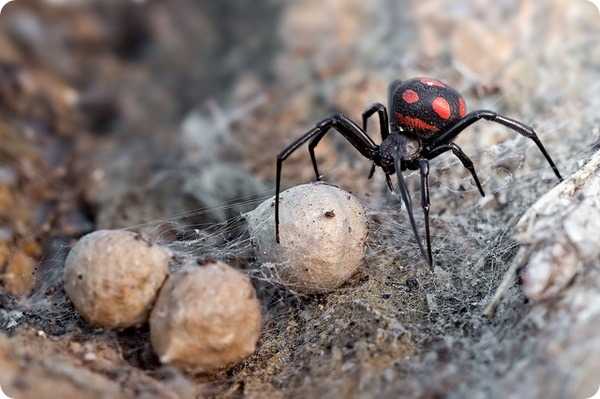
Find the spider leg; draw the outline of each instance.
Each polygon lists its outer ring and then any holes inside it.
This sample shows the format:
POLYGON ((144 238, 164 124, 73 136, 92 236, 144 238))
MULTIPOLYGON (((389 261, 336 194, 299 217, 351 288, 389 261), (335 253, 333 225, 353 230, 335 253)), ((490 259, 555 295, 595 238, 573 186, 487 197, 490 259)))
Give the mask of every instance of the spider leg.
POLYGON ((276 171, 276 187, 275 210, 276 238, 276 242, 279 243, 280 242, 279 235, 279 200, 281 177, 283 162, 295 151, 302 145, 322 131, 316 127, 311 130, 293 142, 289 145, 277 156, 276 171))
POLYGON ((370 170, 368 177, 369 181, 373 177, 376 170, 376 164, 374 161, 373 163, 370 170))
POLYGON ((378 114, 380 126, 380 133, 383 142, 389 134, 388 114, 386 108, 383 104, 379 103, 373 103, 368 109, 363 112, 362 117, 362 128, 366 133, 367 129, 368 119, 376 113, 378 114))
POLYGON ((432 152, 428 154, 428 159, 432 159, 445 152, 451 150, 456 157, 460 160, 462 164, 471 174, 481 195, 481 196, 485 197, 485 193, 483 189, 474 167, 473 163, 469 157, 465 154, 459 146, 454 143, 451 143, 446 145, 442 145, 432 150, 432 152))
POLYGON ((537 146, 551 167, 558 179, 562 181, 563 179, 555 164, 538 137, 534 129, 518 121, 498 114, 492 111, 484 110, 480 110, 469 113, 449 129, 431 141, 426 148, 427 152, 430 152, 441 145, 450 143, 463 131, 468 127, 477 121, 483 119, 501 124, 532 140, 537 146))
MULTIPOLYGON (((391 177, 390 175, 386 173, 386 175, 385 173, 387 185, 390 191, 392 192, 394 191, 392 182, 391 177)), ((375 172, 376 166, 377 166, 375 162, 374 162, 371 168, 371 170, 369 174, 368 179, 371 179, 373 176, 375 172)))
MULTIPOLYGON (((312 145, 316 138, 322 138, 333 127, 346 138, 362 155, 369 159, 373 159, 379 148, 366 134, 361 128, 348 118, 339 114, 325 119, 320 122, 312 129, 290 144, 277 156, 276 169, 276 186, 275 209, 275 231, 277 244, 280 242, 279 229, 279 202, 281 183, 281 177, 283 162, 294 152, 305 143, 310 140, 312 145)), ((313 165, 317 174, 316 163, 313 156, 313 165)))
POLYGON ((319 172, 315 152, 316 147, 327 133, 330 127, 334 127, 339 130, 339 127, 348 130, 348 129, 354 131, 354 134, 361 136, 362 140, 372 146, 375 146, 375 142, 367 135, 364 129, 361 130, 354 122, 345 116, 337 113, 334 117, 323 120, 320 124, 326 123, 330 119, 335 120, 331 126, 327 127, 323 126, 322 132, 314 137, 309 143, 308 148, 316 178, 317 181, 320 181, 322 177, 319 172))
MULTIPOLYGON (((380 126, 380 133, 382 142, 386 139, 389 134, 389 127, 387 109, 383 104, 379 103, 373 103, 368 109, 363 112, 362 117, 362 125, 363 131, 367 132, 368 119, 376 113, 378 114, 380 126)), ((368 179, 371 179, 375 173, 376 165, 374 162, 369 173, 368 179)))
POLYGON ((390 175, 388 174, 386 174, 386 182, 389 189, 392 193, 394 190, 392 180, 390 175))
POLYGON ((394 160, 396 173, 398 182, 398 190, 406 208, 411 226, 414 235, 420 250, 423 257, 428 263, 431 266, 430 260, 427 256, 423 246, 419 235, 417 230, 412 207, 412 201, 404 179, 402 173, 402 158, 403 160, 402 150, 398 148, 396 156, 394 160))
POLYGON ((423 209, 425 225, 426 234, 427 252, 429 260, 429 265, 433 270, 433 261, 431 243, 430 227, 429 218, 430 203, 429 192, 429 161, 426 159, 419 160, 419 165, 421 180, 421 204, 423 209))

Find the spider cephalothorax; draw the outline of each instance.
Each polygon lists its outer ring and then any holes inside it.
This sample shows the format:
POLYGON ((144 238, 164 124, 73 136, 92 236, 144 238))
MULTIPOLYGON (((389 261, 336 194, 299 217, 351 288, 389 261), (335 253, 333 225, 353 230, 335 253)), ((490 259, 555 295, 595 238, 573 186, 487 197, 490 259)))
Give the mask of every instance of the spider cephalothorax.
POLYGON ((429 221, 429 160, 448 151, 452 152, 470 172, 482 196, 485 195, 472 162, 453 140, 466 128, 481 118, 501 124, 534 141, 560 181, 562 178, 556 166, 533 129, 517 121, 487 110, 474 111, 468 114, 464 98, 455 90, 439 80, 427 78, 417 78, 405 81, 394 81, 389 87, 389 106, 391 111, 389 117, 386 107, 379 103, 374 104, 362 114, 362 128, 342 114, 337 114, 323 120, 312 129, 286 147, 277 157, 277 172, 275 209, 276 239, 279 243, 279 199, 282 165, 284 160, 303 144, 309 141, 309 150, 317 181, 321 178, 319 173, 314 149, 332 127, 345 137, 363 156, 374 162, 369 178, 373 176, 376 167, 381 167, 384 171, 389 188, 393 191, 390 175, 397 174, 398 190, 407 210, 412 229, 422 254, 431 266, 433 265, 429 221), (424 212, 427 247, 426 253, 419 237, 413 215, 411 198, 402 174, 403 170, 419 170, 421 177, 421 204, 424 212), (382 143, 378 146, 366 133, 368 118, 378 113, 382 143))

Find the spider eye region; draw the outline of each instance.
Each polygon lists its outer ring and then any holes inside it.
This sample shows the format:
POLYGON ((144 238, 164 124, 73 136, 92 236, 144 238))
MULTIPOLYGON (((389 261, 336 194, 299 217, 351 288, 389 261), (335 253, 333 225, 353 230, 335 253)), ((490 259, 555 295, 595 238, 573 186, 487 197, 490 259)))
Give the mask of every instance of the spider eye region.
POLYGON ((436 133, 445 130, 467 114, 466 102, 463 97, 455 90, 446 84, 436 79, 426 78, 415 78, 401 83, 394 86, 390 106, 393 116, 392 123, 403 130, 412 132, 424 138, 429 138, 436 133))

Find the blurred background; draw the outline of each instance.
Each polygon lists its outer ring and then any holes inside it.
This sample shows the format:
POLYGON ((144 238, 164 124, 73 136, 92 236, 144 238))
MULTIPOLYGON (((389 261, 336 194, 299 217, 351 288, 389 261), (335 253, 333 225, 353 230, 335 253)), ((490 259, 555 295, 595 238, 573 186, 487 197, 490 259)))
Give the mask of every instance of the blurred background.
MULTIPOLYGON (((357 121, 371 102, 386 102, 389 81, 427 75, 447 82, 465 95, 469 110, 491 109, 534 126, 565 176, 578 168, 592 148, 600 146, 600 15, 596 6, 588 0, 302 0, 224 1, 160 0, 17 0, 7 4, 0 17, 0 263, 2 274, 2 303, 6 310, 38 289, 61 258, 71 240, 95 229, 139 226, 177 218, 176 240, 181 229, 225 223, 273 194, 276 155, 294 139, 334 112, 342 112, 357 121)), ((433 163, 433 211, 440 241, 446 236, 442 226, 476 211, 484 213, 483 220, 466 219, 465 224, 479 229, 469 237, 485 247, 498 224, 511 220, 554 184, 552 172, 529 142, 500 127, 481 122, 457 140, 476 163, 489 196, 479 200, 476 188, 454 159, 445 156, 433 163), (488 216, 503 211, 505 216, 488 216)), ((331 134, 318 149, 319 162, 327 180, 353 192, 375 209, 396 201, 386 191, 381 174, 367 181, 370 165, 342 139, 331 134)), ((265 360, 227 376, 216 391, 230 395, 271 392, 309 392, 288 359, 276 366, 265 360)), ((284 167, 285 187, 314 179, 307 151, 301 149, 284 167)), ((48 328, 58 336, 73 331, 58 322, 48 328)), ((321 372, 305 374, 319 380, 329 378, 321 372)), ((382 370, 402 355, 388 353, 388 362, 382 370)), ((378 139, 377 125, 373 123, 368 132, 378 139)))
MULTIPOLYGON (((600 50, 597 44, 600 15, 592 2, 582 0, 422 1, 223 1, 42 1, 16 0, 7 5, 0 19, 0 76, 2 155, 3 242, 39 241, 41 235, 78 235, 93 228, 129 226, 201 207, 213 207, 265 194, 273 187, 275 157, 287 143, 333 112, 343 112, 356 120, 372 101, 385 102, 388 82, 418 76, 433 76, 449 83, 466 95, 469 109, 490 108, 534 125, 560 164, 568 163, 564 145, 590 145, 597 135, 596 90, 600 50), (581 141, 571 133, 586 123, 587 132, 581 141)), ((381 180, 366 181, 369 166, 339 136, 324 141, 317 153, 327 178, 357 192, 382 190, 381 180)), ((492 146, 515 136, 497 127, 478 126, 459 141, 475 160, 492 150, 492 146)), ((285 166, 284 181, 289 185, 313 178, 307 154, 301 151, 285 166)), ((460 169, 445 176, 443 165, 439 166, 449 189, 474 190, 460 169)), ((237 208, 205 216, 221 222, 241 209, 237 208)), ((508 164, 523 161, 521 155, 506 155, 508 164)), ((378 136, 374 123, 370 134, 378 136)))

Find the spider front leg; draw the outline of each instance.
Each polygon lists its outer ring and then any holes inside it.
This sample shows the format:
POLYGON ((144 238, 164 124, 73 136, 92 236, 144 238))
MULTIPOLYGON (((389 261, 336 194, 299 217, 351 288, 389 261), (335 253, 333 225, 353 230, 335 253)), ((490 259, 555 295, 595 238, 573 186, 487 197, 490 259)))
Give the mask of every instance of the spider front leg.
POLYGON ((457 123, 434 139, 427 146, 426 151, 430 152, 434 151, 436 147, 450 143, 463 131, 468 127, 479 120, 483 119, 498 123, 509 128, 530 139, 534 142, 549 164, 557 177, 561 182, 563 179, 554 162, 541 142, 534 129, 518 121, 498 114, 492 111, 484 110, 472 112, 461 119, 457 123))
MULTIPOLYGON (((371 160, 378 151, 379 147, 373 142, 363 130, 347 117, 338 114, 332 117, 325 119, 320 122, 312 129, 286 147, 277 157, 276 172, 275 222, 275 232, 277 244, 280 242, 279 229, 279 202, 281 182, 281 177, 283 162, 294 152, 307 141, 312 140, 310 144, 316 143, 333 128, 341 134, 365 157, 371 160)), ((316 161, 313 156, 313 165, 318 176, 316 161)), ((310 155, 315 155, 312 151, 310 155)), ((314 152, 314 145, 312 149, 314 152)))
POLYGON ((430 203, 429 192, 429 161, 426 159, 421 159, 418 161, 420 170, 421 182, 421 203, 424 215, 425 226, 426 234, 427 252, 431 269, 433 269, 433 261, 431 243, 430 227, 429 218, 430 203))
POLYGON ((485 193, 475 170, 474 165, 470 158, 465 154, 459 146, 454 143, 451 143, 447 145, 442 145, 433 149, 431 153, 427 154, 427 159, 431 160, 436 157, 447 151, 451 150, 454 155, 459 159, 462 164, 471 174, 474 180, 481 195, 485 198, 485 193))
POLYGON ((421 253, 423 257, 431 267, 431 257, 427 257, 419 236, 412 207, 412 200, 402 173, 402 163, 405 158, 405 151, 400 145, 395 149, 394 160, 395 171, 398 183, 398 191, 407 211, 411 227, 421 253))

